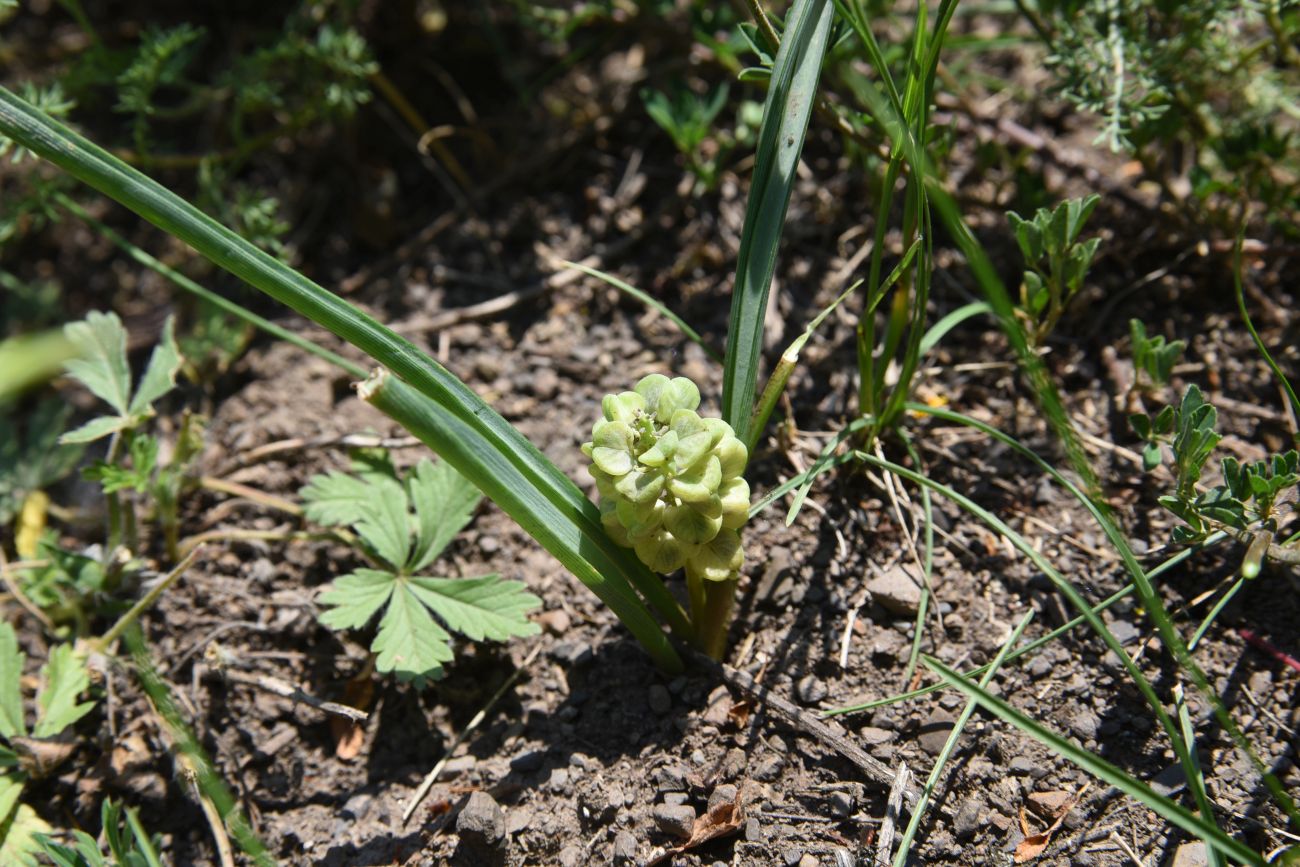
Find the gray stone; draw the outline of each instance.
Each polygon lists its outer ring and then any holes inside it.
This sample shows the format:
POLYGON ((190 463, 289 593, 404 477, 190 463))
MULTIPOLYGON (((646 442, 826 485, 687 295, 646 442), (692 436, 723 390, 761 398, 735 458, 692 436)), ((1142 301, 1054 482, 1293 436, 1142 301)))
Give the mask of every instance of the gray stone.
POLYGON ((785 762, 782 757, 774 753, 769 753, 757 762, 753 771, 754 779, 761 782, 772 782, 779 777, 785 762))
POLYGON ((922 724, 918 737, 919 744, 929 755, 936 756, 941 752, 949 737, 954 727, 954 720, 951 715, 943 711, 936 711, 922 724))
POLYGON ((1028 673, 1035 679, 1041 679, 1049 675, 1053 671, 1053 662, 1044 655, 1039 654, 1032 659, 1027 667, 1028 673))
POLYGON ((850 793, 841 791, 836 791, 831 793, 828 799, 828 804, 831 814, 837 818, 844 819, 852 815, 855 806, 855 802, 853 797, 850 793))
POLYGON ((659 830, 668 835, 682 839, 688 839, 691 835, 696 815, 694 809, 688 805, 659 804, 653 809, 653 819, 659 830))
POLYGON ((658 769, 654 775, 658 792, 670 792, 685 791, 687 787, 686 779, 687 771, 684 767, 677 765, 667 765, 658 769))
POLYGON ((859 731, 859 738, 865 745, 872 746, 890 742, 894 739, 894 733, 886 729, 875 726, 868 726, 859 731))
POLYGON ((972 797, 965 800, 961 805, 954 820, 954 831, 956 838, 960 841, 966 841, 974 837, 981 823, 980 821, 984 806, 982 800, 977 797, 972 797))
POLYGON ((626 829, 619 831, 615 836, 613 844, 613 860, 616 865, 630 865, 636 863, 638 845, 636 837, 626 829))
POLYGON ((558 857, 558 862, 561 867, 580 867, 586 860, 582 847, 575 844, 565 847, 560 853, 558 857))
POLYGON ((814 675, 810 674, 802 678, 796 686, 796 695, 803 704, 811 705, 819 702, 827 697, 828 691, 824 683, 814 675))
POLYGON ((1204 841, 1197 841, 1182 843, 1176 850, 1170 863, 1170 867, 1205 867, 1208 863, 1208 858, 1204 841))
POLYGON ((799 860, 797 863, 798 867, 819 867, 819 859, 811 853, 805 853, 799 860))
POLYGON ((1073 716, 1069 723, 1070 732, 1081 740, 1093 740, 1097 737, 1100 721, 1097 715, 1090 709, 1085 709, 1073 716))
POLYGON ((746 822, 744 829, 744 839, 748 842, 758 844, 764 842, 765 836, 761 824, 757 818, 751 817, 746 822))
POLYGON ((472 846, 488 848, 497 848, 504 844, 506 836, 506 822, 504 812, 498 803, 487 792, 480 790, 472 793, 456 820, 456 831, 462 841, 472 846))
POLYGON ((724 804, 730 804, 736 802, 738 795, 738 790, 736 786, 731 784, 722 784, 715 787, 708 800, 707 809, 711 812, 716 808, 724 804))
POLYGON ((660 716, 667 714, 671 709, 672 703, 670 694, 667 688, 661 684, 656 683, 649 688, 648 693, 648 701, 651 711, 660 716))
POLYGON ((541 768, 545 758, 545 751, 530 749, 516 754, 510 761, 511 770, 521 773, 530 773, 541 768))
POLYGON ((918 609, 923 588, 922 582, 902 563, 896 565, 888 571, 874 578, 867 583, 866 587, 873 601, 895 615, 914 616, 918 609))
POLYGON ((1007 765, 1011 773, 1017 775, 1024 775, 1031 774, 1037 766, 1037 763, 1027 756, 1014 756, 1007 765))

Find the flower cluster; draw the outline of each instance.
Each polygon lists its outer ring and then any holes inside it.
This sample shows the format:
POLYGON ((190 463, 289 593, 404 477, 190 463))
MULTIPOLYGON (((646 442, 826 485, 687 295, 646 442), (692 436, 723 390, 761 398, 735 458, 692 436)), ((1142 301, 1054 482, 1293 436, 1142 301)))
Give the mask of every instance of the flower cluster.
POLYGON ((739 530, 748 517, 750 487, 742 477, 748 458, 747 449, 728 424, 717 418, 702 418, 696 411, 700 401, 700 391, 690 379, 652 374, 643 378, 632 391, 606 396, 602 402, 602 418, 593 425, 592 440, 581 447, 591 461, 590 472, 597 482, 603 523, 613 539, 634 549, 640 560, 656 572, 667 574, 685 566, 689 578, 721 581, 736 578, 744 559, 739 530))

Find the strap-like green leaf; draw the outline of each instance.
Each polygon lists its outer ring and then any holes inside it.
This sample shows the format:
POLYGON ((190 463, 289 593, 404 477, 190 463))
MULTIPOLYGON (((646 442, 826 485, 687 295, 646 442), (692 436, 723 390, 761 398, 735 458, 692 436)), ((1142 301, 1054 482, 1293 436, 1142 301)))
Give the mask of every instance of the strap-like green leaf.
POLYGON ((835 12, 829 0, 795 0, 774 64, 763 115, 738 258, 732 299, 723 388, 723 419, 731 425, 741 442, 748 442, 762 347, 763 327, 775 261, 799 159, 816 95, 818 79, 835 12))
POLYGON ((410 578, 410 590, 452 629, 473 640, 505 640, 509 638, 536 634, 540 629, 526 618, 525 613, 540 606, 540 599, 527 591, 523 583, 501 579, 496 575, 462 579, 428 578, 410 578))
MULTIPOLYGON (((16 635, 11 625, 7 623, 0 623, 0 736, 7 737, 22 736, 26 734, 26 730, 22 704, 22 696, 20 680, 25 659, 18 646, 16 635)), ((4 815, 0 812, 0 822, 4 815)))
POLYGON ((417 523, 417 536, 409 570, 414 573, 424 569, 438 557, 446 546, 469 521, 482 496, 479 490, 444 460, 435 464, 426 459, 420 461, 407 477, 410 498, 415 508, 417 523))
POLYGON ((182 365, 182 357, 174 337, 174 320, 170 315, 166 320, 160 339, 151 356, 150 360, 134 394, 131 399, 129 409, 131 415, 143 415, 149 411, 153 403, 175 386, 176 375, 182 365))
POLYGON ((127 333, 116 313, 91 311, 84 321, 70 323, 65 326, 65 335, 77 348, 81 357, 70 361, 65 365, 69 373, 84 384, 90 391, 110 405, 120 415, 127 415, 130 403, 130 375, 126 353, 127 333))

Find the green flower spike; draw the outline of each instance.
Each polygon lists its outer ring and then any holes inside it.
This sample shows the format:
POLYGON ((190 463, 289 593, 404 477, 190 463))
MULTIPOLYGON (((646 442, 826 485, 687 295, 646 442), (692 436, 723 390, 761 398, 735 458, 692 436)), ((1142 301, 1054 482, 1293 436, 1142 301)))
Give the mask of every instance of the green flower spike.
POLYGON ((748 460, 747 449, 725 421, 699 416, 700 391, 690 379, 652 374, 643 378, 632 391, 606 396, 602 402, 602 418, 593 425, 591 441, 581 447, 591 460, 590 471, 597 483, 603 524, 615 542, 633 548, 640 560, 656 572, 666 574, 685 567, 689 582, 724 581, 736 578, 745 558, 739 532, 748 516, 750 490, 742 476, 748 460))

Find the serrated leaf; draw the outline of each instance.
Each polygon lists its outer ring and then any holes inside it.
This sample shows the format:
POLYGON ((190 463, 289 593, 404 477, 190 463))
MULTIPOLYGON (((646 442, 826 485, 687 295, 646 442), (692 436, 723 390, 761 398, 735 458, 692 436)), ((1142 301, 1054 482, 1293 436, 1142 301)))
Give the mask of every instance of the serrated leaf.
POLYGON ((129 405, 129 414, 136 416, 146 414, 151 410, 152 404, 175 386, 176 377, 183 360, 174 338, 174 319, 169 315, 165 322, 159 343, 154 349, 149 362, 129 405))
MULTIPOLYGON (((39 863, 37 856, 41 850, 36 834, 49 833, 53 829, 27 805, 19 803, 15 809, 11 806, 11 812, 6 816, 0 812, 0 863, 8 867, 36 867, 39 863)), ((22 783, 14 777, 0 775, 0 806, 7 801, 12 805, 21 791, 22 783)))
POLYGON ((447 626, 473 640, 504 640, 509 638, 537 634, 540 629, 527 619, 525 613, 541 606, 541 600, 529 592, 521 582, 505 580, 494 574, 475 578, 455 579, 420 577, 410 579, 410 592, 437 614, 447 626))
POLYGON ((126 352, 127 333, 116 313, 92 311, 84 321, 71 323, 65 326, 65 335, 79 351, 81 357, 65 363, 68 373, 81 382, 93 393, 107 403, 121 415, 127 415, 130 403, 130 375, 126 352))
POLYGON ((78 444, 91 442, 117 432, 129 426, 131 419, 120 416, 101 416, 90 421, 80 427, 62 435, 58 441, 62 444, 78 444))
POLYGON ((89 687, 89 678, 84 659, 75 652, 71 644, 59 644, 52 649, 47 663, 42 669, 43 687, 38 695, 40 714, 32 735, 38 738, 55 736, 84 716, 94 707, 94 702, 77 703, 77 697, 89 687))
POLYGON ((321 622, 333 629, 364 627, 389 599, 398 577, 390 572, 363 568, 337 579, 319 598, 319 603, 332 607, 320 615, 321 622))
POLYGON ((371 649, 378 654, 375 667, 382 672, 394 672, 400 679, 435 678, 441 676, 443 664, 453 659, 449 634, 439 626, 405 580, 399 580, 394 584, 392 596, 371 649))
POLYGON ((370 500, 364 504, 364 517, 354 524, 355 531, 372 548, 376 554, 395 569, 400 570, 407 562, 411 546, 411 523, 406 492, 400 483, 390 480, 370 484, 370 500))
POLYGON ((11 625, 7 623, 0 623, 0 736, 7 737, 24 736, 26 732, 22 703, 21 684, 20 680, 25 658, 18 646, 16 635, 11 625))
POLYGON ((369 512, 368 502, 373 494, 371 483, 351 475, 335 471, 313 476, 308 485, 299 491, 304 503, 304 515, 308 520, 326 526, 336 526, 351 525, 365 518, 369 512))
POLYGON ((482 495, 475 486, 443 460, 435 464, 423 458, 408 476, 409 496, 415 509, 417 529, 414 550, 411 556, 410 571, 420 571, 435 561, 451 540, 470 521, 482 495))

